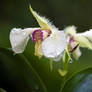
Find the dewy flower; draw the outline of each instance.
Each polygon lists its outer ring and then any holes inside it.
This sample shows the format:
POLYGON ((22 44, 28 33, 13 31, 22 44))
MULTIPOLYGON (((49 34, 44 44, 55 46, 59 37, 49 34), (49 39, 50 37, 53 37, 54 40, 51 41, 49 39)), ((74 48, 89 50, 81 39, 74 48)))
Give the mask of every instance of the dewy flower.
POLYGON ((67 39, 69 43, 69 52, 72 53, 74 54, 72 55, 76 58, 74 59, 78 59, 81 55, 81 52, 79 48, 80 47, 84 47, 92 50, 92 30, 86 31, 88 32, 80 33, 76 33, 76 27, 74 26, 69 26, 68 28, 67 26, 64 30, 67 36, 67 39))
POLYGON ((61 57, 63 52, 65 49, 67 45, 66 36, 64 32, 63 31, 59 31, 56 27, 49 22, 49 20, 48 20, 44 17, 42 17, 39 15, 34 11, 33 10, 30 5, 30 10, 40 26, 41 27, 33 28, 28 28, 24 29, 18 28, 13 28, 11 31, 10 36, 10 40, 12 48, 12 50, 16 53, 22 53, 24 50, 30 37, 32 37, 33 42, 35 42, 35 55, 39 57, 40 59, 43 55, 48 58, 53 58, 55 60, 60 60, 61 57))

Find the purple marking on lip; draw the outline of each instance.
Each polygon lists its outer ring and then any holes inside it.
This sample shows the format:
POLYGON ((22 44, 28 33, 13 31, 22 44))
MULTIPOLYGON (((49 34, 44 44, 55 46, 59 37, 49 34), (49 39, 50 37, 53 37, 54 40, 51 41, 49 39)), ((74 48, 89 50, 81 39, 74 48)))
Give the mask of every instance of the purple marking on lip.
MULTIPOLYGON (((43 34, 42 30, 35 30, 33 33, 32 37, 32 41, 35 42, 37 41, 35 38, 37 32, 39 31, 41 35, 41 39, 43 42, 43 34)), ((38 38, 39 38, 39 37, 38 36, 38 38)))
POLYGON ((43 42, 43 32, 41 31, 40 30, 41 34, 41 39, 43 42))
POLYGON ((71 48, 69 52, 72 53, 74 50, 75 52, 75 49, 80 45, 78 44, 77 44, 73 36, 69 38, 71 39, 70 40, 69 43, 71 48))
POLYGON ((74 37, 70 37, 70 42, 69 40, 70 46, 72 46, 72 43, 75 42, 74 37))

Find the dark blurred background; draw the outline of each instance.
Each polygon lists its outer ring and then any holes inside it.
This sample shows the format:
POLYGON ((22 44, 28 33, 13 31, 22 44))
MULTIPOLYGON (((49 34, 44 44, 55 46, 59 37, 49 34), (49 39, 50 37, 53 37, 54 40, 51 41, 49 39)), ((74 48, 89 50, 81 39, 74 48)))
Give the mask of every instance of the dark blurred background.
POLYGON ((78 32, 87 30, 91 28, 92 28, 92 0, 0 0, 0 46, 10 47, 9 40, 9 33, 12 28, 17 27, 23 28, 28 27, 32 27, 39 26, 36 21, 32 15, 29 10, 29 4, 31 3, 33 9, 40 13, 41 15, 45 16, 51 20, 58 28, 62 29, 67 26, 69 25, 73 25, 77 26, 78 30, 78 32))
MULTIPOLYGON (((92 29, 92 0, 0 0, 0 47, 2 47, 11 48, 9 40, 9 36, 11 29, 15 27, 20 28, 34 27, 38 27, 39 26, 37 23, 37 22, 30 12, 29 8, 29 4, 31 4, 33 9, 38 12, 42 15, 45 16, 52 21, 54 25, 60 29, 62 29, 70 25, 74 25, 77 27, 77 31, 80 32, 82 32, 89 29, 92 29)), ((59 88, 57 84, 62 82, 59 80, 61 79, 56 79, 56 77, 55 75, 52 79, 52 76, 56 74, 54 73, 51 76, 51 72, 47 71, 47 66, 50 67, 48 63, 49 61, 44 63, 45 59, 40 62, 38 62, 38 58, 35 59, 33 54, 32 52, 33 57, 29 55, 30 59, 32 58, 31 63, 35 68, 39 74, 48 85, 47 85, 50 90, 49 92, 55 92, 51 90, 53 89, 56 92, 56 90, 59 89, 59 88), (53 88, 57 86, 57 89, 53 88), (51 87, 50 86, 50 85, 55 85, 51 87), (46 67, 45 64, 46 63, 47 63, 47 65, 46 67), (44 65, 45 66, 45 70, 44 67, 44 65), (47 74, 46 76, 44 75, 47 74), (46 77, 43 77, 44 76, 46 77)), ((70 67, 70 71, 77 71, 78 66, 79 67, 81 68, 87 66, 92 66, 92 52, 86 49, 84 49, 82 57, 78 60, 80 60, 80 62, 74 62, 70 67), (75 66, 76 64, 76 68, 75 66), (71 67, 72 65, 72 69, 71 67)), ((7 76, 9 73, 5 71, 4 70, 6 66, 4 64, 0 63, 0 74, 2 74, 3 76, 0 75, 0 79, 2 82, 4 86, 5 84, 5 83, 9 83, 10 82, 9 88, 14 87, 14 83, 17 81, 13 79, 15 81, 12 81, 11 77, 7 78, 7 76)), ((21 67, 17 64, 15 65, 20 67, 20 73, 21 71, 21 67)), ((15 79, 16 79, 15 72, 14 74, 15 79)), ((57 75, 60 77, 57 78, 61 78, 58 73, 57 75)), ((9 67, 11 71, 12 71, 12 68, 9 67)), ((21 83, 22 81, 21 76, 19 78, 21 79, 21 83)), ((6 61, 5 59, 5 64, 7 65, 6 61)), ((20 92, 15 90, 14 92, 20 92)), ((15 70, 16 73, 17 66, 15 70)), ((21 91, 24 92, 28 92, 26 91, 21 91)), ((53 66, 56 66, 56 62, 55 65, 53 66)), ((1 57, 0 58, 2 61, 1 57)), ((11 60, 10 58, 9 61, 11 60)), ((26 76, 28 77, 27 74, 26 76)), ((16 59, 15 61, 17 61, 16 59)), ((16 62, 18 63, 20 62, 16 62)), ((21 65, 21 63, 19 64, 21 65)), ((59 66, 61 66, 60 64, 59 66)), ((7 84, 5 85, 9 85, 7 84)), ((6 87, 7 90, 7 86, 6 87)), ((13 91, 9 91, 11 92, 13 91)), ((7 68, 6 69, 7 71, 7 68)), ((24 72, 23 73, 24 75, 24 72)))

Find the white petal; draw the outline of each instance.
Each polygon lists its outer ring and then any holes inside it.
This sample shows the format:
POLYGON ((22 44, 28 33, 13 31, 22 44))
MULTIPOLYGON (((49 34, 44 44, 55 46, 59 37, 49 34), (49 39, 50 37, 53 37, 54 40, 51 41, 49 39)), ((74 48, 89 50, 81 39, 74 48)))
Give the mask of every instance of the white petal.
POLYGON ((42 30, 43 32, 43 39, 47 38, 48 34, 46 31, 47 30, 42 30))
POLYGON ((77 35, 76 34, 75 39, 79 44, 79 46, 91 49, 92 51, 92 45, 91 40, 90 42, 88 38, 84 36, 77 35))
POLYGON ((56 62, 61 60, 62 56, 62 52, 60 55, 55 58, 54 57, 54 61, 56 61, 56 62))
POLYGON ((62 54, 62 53, 66 47, 67 43, 65 33, 62 31, 57 31, 53 30, 52 32, 54 32, 50 35, 52 36, 50 36, 43 41, 42 44, 42 51, 45 57, 50 58, 55 58, 62 54))
POLYGON ((74 50, 73 55, 76 60, 81 56, 81 52, 78 46, 75 51, 74 50))
POLYGON ((75 35, 76 33, 76 27, 74 26, 69 26, 64 29, 65 33, 69 35, 70 34, 71 35, 75 35))
POLYGON ((13 28, 10 33, 10 40, 12 48, 12 50, 16 53, 22 53, 24 50, 26 46, 29 39, 29 35, 31 35, 34 30, 39 29, 37 28, 28 28, 24 29, 18 28, 13 28))
POLYGON ((92 40, 92 29, 90 29, 90 30, 83 33, 79 33, 78 35, 87 37, 91 42, 92 40))

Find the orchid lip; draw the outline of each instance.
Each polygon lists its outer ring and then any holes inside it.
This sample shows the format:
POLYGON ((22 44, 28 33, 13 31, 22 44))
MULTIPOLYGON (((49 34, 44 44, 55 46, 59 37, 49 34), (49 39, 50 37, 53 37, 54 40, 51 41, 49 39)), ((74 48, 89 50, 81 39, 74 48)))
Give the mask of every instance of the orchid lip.
POLYGON ((33 42, 37 42, 39 40, 43 41, 43 34, 42 30, 35 30, 32 35, 32 40, 33 42))
POLYGON ((76 49, 79 45, 78 43, 73 49, 69 51, 71 53, 76 50, 76 49))
POLYGON ((69 52, 71 53, 76 50, 76 49, 79 45, 79 42, 77 45, 76 41, 73 36, 71 36, 69 41, 70 47, 71 48, 69 52), (73 44, 76 43, 76 45, 73 44))

